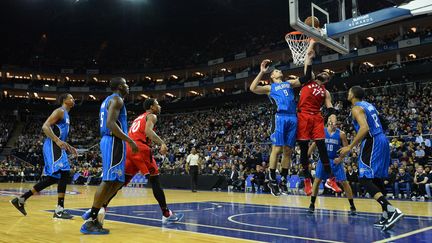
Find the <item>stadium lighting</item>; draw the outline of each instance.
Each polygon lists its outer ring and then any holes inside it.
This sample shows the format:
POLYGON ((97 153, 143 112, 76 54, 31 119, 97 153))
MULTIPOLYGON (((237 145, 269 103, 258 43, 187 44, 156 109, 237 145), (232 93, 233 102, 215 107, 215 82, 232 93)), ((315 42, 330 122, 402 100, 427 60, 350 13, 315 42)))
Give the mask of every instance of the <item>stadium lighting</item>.
POLYGON ((409 29, 411 30, 411 31, 415 33, 416 33, 417 29, 416 27, 413 27, 409 29))
POLYGON ((407 56, 411 57, 409 58, 416 59, 416 55, 412 53, 407 56))
POLYGON ((96 100, 95 96, 94 95, 90 95, 88 96, 94 100, 96 100))
POLYGON ((176 79, 178 79, 178 76, 174 75, 171 75, 171 78, 176 79))
POLYGON ((371 63, 369 62, 365 62, 362 64, 369 66, 369 67, 373 67, 375 66, 371 63))
POLYGON ((156 79, 156 82, 163 82, 163 79, 156 79))
POLYGON ((367 37, 368 38, 365 38, 371 42, 375 41, 374 40, 374 38, 372 37, 367 37))
POLYGON ((33 93, 36 98, 38 98, 39 97, 37 93, 35 92, 33 93))
POLYGON ((43 85, 46 87, 49 87, 49 85, 47 84, 43 85))
POLYGON ((151 77, 147 76, 145 76, 145 79, 151 80, 151 77))
POLYGON ((166 93, 165 95, 170 97, 174 97, 174 95, 170 93, 166 93))
POLYGON ((199 72, 195 72, 195 75, 199 76, 203 76, 205 75, 199 72))
POLYGON ((143 94, 141 94, 141 98, 142 97, 146 99, 149 98, 147 95, 143 94))

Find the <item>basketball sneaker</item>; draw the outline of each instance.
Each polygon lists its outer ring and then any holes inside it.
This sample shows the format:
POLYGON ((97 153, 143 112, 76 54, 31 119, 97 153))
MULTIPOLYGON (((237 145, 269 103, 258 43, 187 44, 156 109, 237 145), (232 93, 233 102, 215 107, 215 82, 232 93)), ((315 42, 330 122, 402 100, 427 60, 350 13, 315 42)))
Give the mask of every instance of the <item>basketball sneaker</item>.
POLYGON ((73 217, 73 215, 72 215, 65 210, 64 209, 63 207, 58 206, 55 211, 53 215, 53 218, 62 219, 72 219, 73 217))
POLYGON ((374 223, 374 227, 380 228, 384 227, 385 223, 387 222, 388 216, 387 212, 385 210, 382 214, 381 218, 379 219, 381 220, 379 220, 374 223))
POLYGON ((27 215, 26 211, 24 207, 24 203, 25 203, 23 199, 21 201, 20 198, 16 197, 9 202, 19 211, 25 216, 27 215))
POLYGON ((350 215, 354 216, 357 215, 356 208, 354 207, 350 207, 350 215))
POLYGON ((336 178, 334 177, 327 179, 325 185, 325 187, 330 189, 337 193, 343 192, 342 191, 342 189, 338 186, 336 182, 336 178))
POLYGON ((304 181, 304 191, 307 196, 310 196, 312 193, 312 183, 310 178, 305 178, 304 181))
MULTIPOLYGON (((107 211, 103 206, 99 211, 97 218, 98 222, 102 225, 103 225, 104 219, 107 211)), ((89 209, 81 215, 81 218, 84 220, 88 220, 90 217, 91 209, 89 209)))
POLYGON ((388 218, 383 227, 382 230, 385 230, 383 231, 389 230, 394 227, 395 224, 402 219, 404 215, 401 210, 400 210, 397 208, 396 207, 394 212, 389 212, 388 218))
POLYGON ((169 215, 168 217, 162 216, 162 223, 165 224, 175 223, 181 221, 183 219, 184 215, 183 213, 174 213, 170 210, 169 209, 170 213, 170 217, 169 215))
POLYGON ((314 204, 310 204, 309 208, 308 209, 308 213, 313 214, 315 210, 315 208, 314 204))
POLYGON ((288 191, 286 182, 285 178, 282 177, 282 179, 280 183, 279 184, 279 190, 282 195, 288 195, 288 191))
POLYGON ((279 192, 279 187, 276 181, 275 180, 271 180, 267 185, 270 190, 271 194, 276 197, 281 195, 280 190, 279 192))
POLYGON ((109 229, 104 229, 100 223, 96 220, 89 220, 85 221, 80 230, 81 233, 86 234, 97 234, 95 235, 109 234, 109 229))

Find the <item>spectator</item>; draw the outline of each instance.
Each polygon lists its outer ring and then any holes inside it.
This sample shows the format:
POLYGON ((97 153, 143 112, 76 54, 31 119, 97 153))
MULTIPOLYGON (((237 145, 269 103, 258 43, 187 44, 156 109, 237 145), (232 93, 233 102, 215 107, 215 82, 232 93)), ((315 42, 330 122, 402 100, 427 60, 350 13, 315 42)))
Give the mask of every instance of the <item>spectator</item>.
POLYGON ((418 165, 416 171, 414 178, 413 191, 414 194, 412 198, 413 201, 417 200, 422 201, 426 200, 425 199, 426 191, 425 186, 427 183, 428 179, 429 179, 427 174, 424 172, 423 167, 422 165, 418 165))
POLYGON ((402 198, 406 198, 411 195, 411 189, 412 177, 407 173, 406 172, 404 168, 400 168, 399 171, 399 172, 396 176, 394 186, 394 192, 395 192, 393 196, 400 199, 402 198), (405 195, 404 192, 399 190, 402 188, 406 189, 405 190, 405 195))

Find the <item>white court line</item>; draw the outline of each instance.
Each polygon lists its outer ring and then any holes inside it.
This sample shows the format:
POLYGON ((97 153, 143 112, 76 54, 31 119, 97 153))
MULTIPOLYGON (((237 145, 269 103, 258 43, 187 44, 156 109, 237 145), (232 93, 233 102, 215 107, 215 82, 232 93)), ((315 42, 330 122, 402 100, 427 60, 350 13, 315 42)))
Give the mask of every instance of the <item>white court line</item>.
MULTIPOLYGON (((242 204, 244 205, 243 206, 259 208, 278 209, 282 210, 285 209, 301 211, 307 211, 307 208, 301 208, 285 206, 271 205, 260 205, 242 204)), ((329 209, 316 209, 320 211, 318 214, 322 214, 329 213, 327 214, 345 215, 349 215, 349 211, 347 211, 337 210, 333 211, 329 209), (330 212, 325 212, 328 211, 330 212)), ((432 221, 432 217, 420 216, 404 216, 403 218, 405 219, 422 220, 428 221, 432 221)), ((378 213, 365 213, 357 212, 357 215, 362 216, 370 216, 381 215, 378 213)), ((225 202, 219 202, 223 204, 227 204, 231 205, 231 203, 225 202)), ((238 205, 242 205, 241 203, 235 203, 238 205)))
POLYGON ((233 215, 229 217, 228 218, 229 221, 234 223, 243 225, 256 227, 267 228, 274 229, 285 230, 285 231, 290 229, 287 228, 282 228, 269 226, 259 225, 250 224, 237 221, 232 218, 234 218, 239 216, 248 215, 268 214, 271 214, 271 212, 257 212, 255 213, 246 213, 233 215))
MULTIPOLYGON (((287 238, 297 239, 322 242, 336 243, 340 243, 340 241, 336 241, 328 240, 313 238, 305 237, 290 235, 285 235, 273 233, 255 231, 231 228, 217 226, 200 224, 181 222, 176 222, 176 224, 181 224, 195 226, 205 227, 210 228, 221 229, 231 231, 237 231, 256 234, 268 235, 287 238)), ((118 216, 122 217, 138 219, 142 219, 161 222, 160 221, 162 220, 152 218, 140 217, 125 215, 109 213, 106 214, 109 215, 118 216)), ((82 211, 84 212, 86 210, 70 209, 71 210, 78 211, 82 211)), ((187 232, 193 232, 195 231, 182 230, 180 231, 187 232)), ((115 221, 115 222, 126 223, 126 222, 119 221, 115 221)), ((128 223, 131 224, 135 225, 139 225, 141 224, 128 223)), ((214 234, 202 233, 208 235, 212 235, 214 234)), ((242 238, 235 238, 238 239, 244 239, 242 238)), ((201 232, 197 232, 195 233, 199 233, 201 232)))
POLYGON ((385 239, 379 241, 375 241, 375 243, 379 243, 388 242, 403 238, 420 233, 427 231, 432 229, 432 226, 428 226, 430 227, 427 227, 420 229, 409 232, 399 235, 395 236, 385 239))

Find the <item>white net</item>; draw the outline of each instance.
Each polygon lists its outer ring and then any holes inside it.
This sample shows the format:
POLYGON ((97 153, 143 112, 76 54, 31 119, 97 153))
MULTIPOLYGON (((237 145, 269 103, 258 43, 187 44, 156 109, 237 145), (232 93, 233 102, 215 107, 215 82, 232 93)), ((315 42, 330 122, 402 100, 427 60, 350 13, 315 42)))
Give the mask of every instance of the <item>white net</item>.
POLYGON ((310 43, 311 38, 304 34, 300 32, 295 31, 287 34, 285 37, 286 42, 287 42, 292 53, 293 61, 295 65, 303 65, 305 60, 306 52, 307 49, 310 43))

